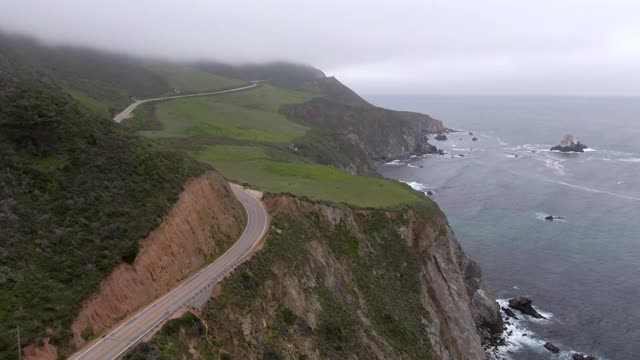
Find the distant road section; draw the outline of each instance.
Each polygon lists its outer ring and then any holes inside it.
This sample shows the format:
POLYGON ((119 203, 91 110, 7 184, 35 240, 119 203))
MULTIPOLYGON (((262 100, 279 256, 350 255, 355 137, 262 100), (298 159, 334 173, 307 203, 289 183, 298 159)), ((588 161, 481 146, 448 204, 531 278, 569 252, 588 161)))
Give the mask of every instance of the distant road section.
POLYGON ((118 123, 125 119, 131 117, 131 113, 136 109, 138 105, 148 102, 190 97, 194 97, 212 95, 221 94, 246 90, 254 88, 260 84, 257 82, 252 82, 252 84, 245 86, 237 88, 225 90, 209 92, 192 94, 186 95, 180 95, 163 97, 140 100, 137 100, 121 112, 114 117, 113 120, 118 123))
POLYGON ((108 360, 118 358, 180 309, 190 305, 193 300, 201 295, 210 288, 250 255, 267 231, 270 220, 261 200, 261 194, 251 190, 245 189, 235 184, 231 184, 234 194, 246 209, 247 217, 247 225, 239 240, 228 250, 214 262, 184 282, 176 288, 154 302, 98 340, 90 344, 69 358, 77 360, 108 360))

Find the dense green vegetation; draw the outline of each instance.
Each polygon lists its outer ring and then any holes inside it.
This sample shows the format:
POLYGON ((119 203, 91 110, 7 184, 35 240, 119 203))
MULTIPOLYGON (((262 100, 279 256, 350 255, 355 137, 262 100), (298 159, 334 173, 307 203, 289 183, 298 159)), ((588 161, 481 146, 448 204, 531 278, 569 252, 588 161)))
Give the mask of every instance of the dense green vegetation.
POLYGON ((387 207, 405 203, 416 203, 422 201, 423 195, 414 191, 408 186, 388 179, 352 175, 329 166, 296 162, 289 163, 269 160, 265 157, 264 152, 254 147, 235 147, 233 151, 228 151, 229 147, 222 147, 212 146, 196 154, 196 158, 209 162, 229 178, 242 182, 246 182, 261 190, 275 193, 288 192, 299 195, 303 195, 313 199, 342 202, 364 207, 387 207))
POLYGON ((144 134, 153 137, 199 136, 218 137, 261 142, 287 142, 306 133, 306 127, 291 121, 276 112, 281 103, 302 102, 308 99, 305 95, 268 86, 264 86, 254 90, 237 93, 206 97, 179 99, 160 103, 155 108, 155 116, 162 125, 162 130, 149 132, 144 134))
POLYGON ((141 344, 135 351, 128 354, 124 357, 127 360, 146 360, 150 359, 167 360, 180 359, 183 355, 190 354, 190 348, 193 341, 196 345, 195 350, 202 355, 206 359, 215 359, 214 354, 206 338, 206 327, 198 317, 188 312, 180 318, 169 320, 154 337, 152 341, 141 344))
POLYGON ((15 338, 11 331, 20 324, 25 341, 45 334, 46 328, 52 328, 54 345, 65 346, 69 338, 69 327, 75 308, 83 298, 90 294, 115 265, 123 261, 132 262, 137 253, 138 242, 159 224, 162 217, 177 198, 185 180, 204 171, 207 166, 132 135, 96 112, 87 110, 63 93, 53 89, 37 88, 0 80, 0 167, 0 247, 0 359, 15 355, 15 338))
POLYGON ((82 106, 87 110, 93 111, 102 116, 107 117, 111 116, 109 108, 106 104, 99 101, 81 92, 68 88, 64 90, 70 95, 82 106))

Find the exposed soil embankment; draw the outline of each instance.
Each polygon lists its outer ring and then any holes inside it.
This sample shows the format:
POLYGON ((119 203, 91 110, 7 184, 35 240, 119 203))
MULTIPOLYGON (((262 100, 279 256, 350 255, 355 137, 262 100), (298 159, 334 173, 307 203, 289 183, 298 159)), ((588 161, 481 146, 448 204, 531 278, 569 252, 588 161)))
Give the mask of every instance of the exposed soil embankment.
POLYGON ((215 172, 208 172, 187 182, 178 200, 163 220, 160 226, 141 242, 139 252, 133 264, 120 263, 101 283, 98 290, 83 302, 80 310, 72 325, 76 347, 85 344, 87 334, 99 334, 119 320, 176 286, 179 282, 227 249, 240 235, 246 221, 246 216, 242 207, 233 194, 225 179, 215 172))

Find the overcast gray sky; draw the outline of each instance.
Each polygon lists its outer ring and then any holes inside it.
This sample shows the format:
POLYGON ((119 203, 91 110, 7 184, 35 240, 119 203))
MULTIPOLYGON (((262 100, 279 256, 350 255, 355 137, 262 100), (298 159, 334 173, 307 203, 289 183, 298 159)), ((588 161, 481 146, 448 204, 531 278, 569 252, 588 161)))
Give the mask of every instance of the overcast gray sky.
POLYGON ((5 29, 35 35, 48 41, 75 43, 134 53, 182 59, 207 58, 232 61, 292 60, 311 64, 338 78, 362 94, 483 94, 614 95, 640 95, 640 0, 634 0, 421 0, 325 0, 321 1, 245 0, 223 1, 207 0, 18 0, 0 0, 0 25, 5 29))

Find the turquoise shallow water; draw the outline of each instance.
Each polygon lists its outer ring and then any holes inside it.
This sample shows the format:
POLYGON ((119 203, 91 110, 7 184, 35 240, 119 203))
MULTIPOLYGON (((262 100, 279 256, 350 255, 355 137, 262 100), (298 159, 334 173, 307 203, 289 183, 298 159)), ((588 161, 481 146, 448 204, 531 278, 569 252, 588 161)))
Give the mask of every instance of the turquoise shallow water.
POLYGON ((449 141, 431 141, 448 152, 446 156, 431 156, 380 166, 382 175, 410 183, 415 187, 436 192, 434 198, 444 210, 464 247, 482 266, 486 276, 503 299, 518 295, 532 296, 536 306, 551 317, 546 321, 522 321, 515 324, 509 347, 503 350, 504 357, 516 359, 568 358, 571 351, 581 351, 609 359, 633 359, 640 354, 640 307, 634 305, 640 297, 640 98, 477 97, 369 97, 374 104, 391 108, 424 112, 444 121, 446 126, 465 131, 449 135, 449 141), (572 133, 595 150, 582 154, 562 154, 548 151, 565 133, 572 133), (559 358, 541 348, 545 341, 551 341, 564 350, 559 358), (548 214, 566 217, 561 221, 547 221, 542 218, 548 214), (468 132, 472 132, 480 140, 473 142, 468 132))

